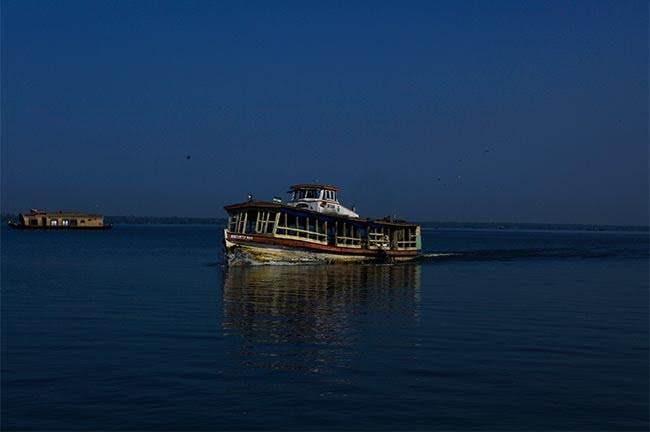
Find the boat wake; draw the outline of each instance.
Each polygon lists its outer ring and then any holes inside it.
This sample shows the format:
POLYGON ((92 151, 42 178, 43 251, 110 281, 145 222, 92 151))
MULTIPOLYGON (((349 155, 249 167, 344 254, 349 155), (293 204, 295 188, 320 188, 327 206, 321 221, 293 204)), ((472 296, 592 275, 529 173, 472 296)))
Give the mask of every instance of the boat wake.
POLYGON ((425 260, 431 258, 448 257, 452 256, 461 255, 461 253, 447 252, 439 252, 437 253, 425 253, 421 254, 421 258, 425 260))
POLYGON ((527 249, 501 249, 479 250, 452 252, 442 252, 424 253, 420 255, 419 262, 461 261, 504 261, 528 259, 585 259, 604 258, 620 256, 619 252, 613 250, 591 249, 556 249, 531 248, 527 249))

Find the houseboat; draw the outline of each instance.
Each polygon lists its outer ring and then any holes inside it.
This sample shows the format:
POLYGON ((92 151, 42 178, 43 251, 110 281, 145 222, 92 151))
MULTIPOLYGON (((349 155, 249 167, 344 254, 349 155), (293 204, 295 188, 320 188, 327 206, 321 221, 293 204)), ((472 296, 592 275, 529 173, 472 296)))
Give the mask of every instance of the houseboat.
POLYGON ((41 210, 31 209, 29 213, 23 214, 19 214, 19 219, 18 223, 11 221, 7 224, 11 227, 17 229, 57 229, 92 230, 106 230, 112 228, 112 224, 105 224, 103 215, 73 212, 48 212, 41 210))
POLYGON ((362 219, 354 208, 350 209, 342 205, 338 200, 339 189, 334 186, 315 184, 299 184, 290 187, 291 200, 286 204, 276 197, 272 202, 256 201, 249 195, 249 201, 224 207, 228 214, 228 225, 224 232, 226 255, 229 265, 254 264, 259 263, 308 262, 344 263, 351 262, 402 262, 416 259, 421 249, 421 231, 419 225, 389 218, 379 219, 362 219))

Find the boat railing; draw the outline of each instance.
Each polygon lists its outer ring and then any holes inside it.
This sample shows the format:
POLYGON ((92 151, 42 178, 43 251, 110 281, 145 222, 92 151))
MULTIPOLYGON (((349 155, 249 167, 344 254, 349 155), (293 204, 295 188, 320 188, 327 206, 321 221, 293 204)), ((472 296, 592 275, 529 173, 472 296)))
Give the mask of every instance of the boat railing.
POLYGON ((316 232, 304 229, 294 227, 278 226, 275 233, 275 237, 282 238, 288 238, 299 239, 305 241, 309 241, 315 243, 323 244, 327 244, 327 235, 323 233, 316 232))
POLYGON ((340 247, 357 248, 361 248, 362 246, 361 242, 361 238, 357 237, 352 237, 337 235, 336 238, 336 245, 340 247))

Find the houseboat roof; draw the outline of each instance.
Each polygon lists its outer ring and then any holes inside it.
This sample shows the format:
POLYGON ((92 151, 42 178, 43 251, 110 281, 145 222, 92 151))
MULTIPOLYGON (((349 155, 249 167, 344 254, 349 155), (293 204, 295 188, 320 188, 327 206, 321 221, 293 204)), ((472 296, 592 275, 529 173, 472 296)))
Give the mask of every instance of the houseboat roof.
POLYGON ((23 215, 30 216, 46 216, 67 217, 102 217, 102 215, 89 213, 61 211, 55 212, 41 210, 31 209, 29 213, 23 213, 23 215))
POLYGON ((340 190, 338 187, 330 185, 316 184, 299 184, 291 186, 290 187, 290 191, 292 191, 304 189, 320 189, 336 191, 338 192, 340 190))

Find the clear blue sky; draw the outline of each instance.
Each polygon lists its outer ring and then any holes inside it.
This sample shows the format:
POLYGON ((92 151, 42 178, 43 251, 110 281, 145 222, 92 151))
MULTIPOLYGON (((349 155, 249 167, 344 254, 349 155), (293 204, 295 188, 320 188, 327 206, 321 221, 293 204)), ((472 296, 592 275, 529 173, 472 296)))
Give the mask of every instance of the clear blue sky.
POLYGON ((354 204, 363 216, 397 215, 417 220, 648 224, 648 1, 367 1, 50 1, 2 0, 2 211, 17 212, 31 208, 97 210, 109 215, 224 216, 223 205, 244 200, 249 191, 261 200, 284 193, 289 184, 317 181, 340 185, 344 203, 354 204))

